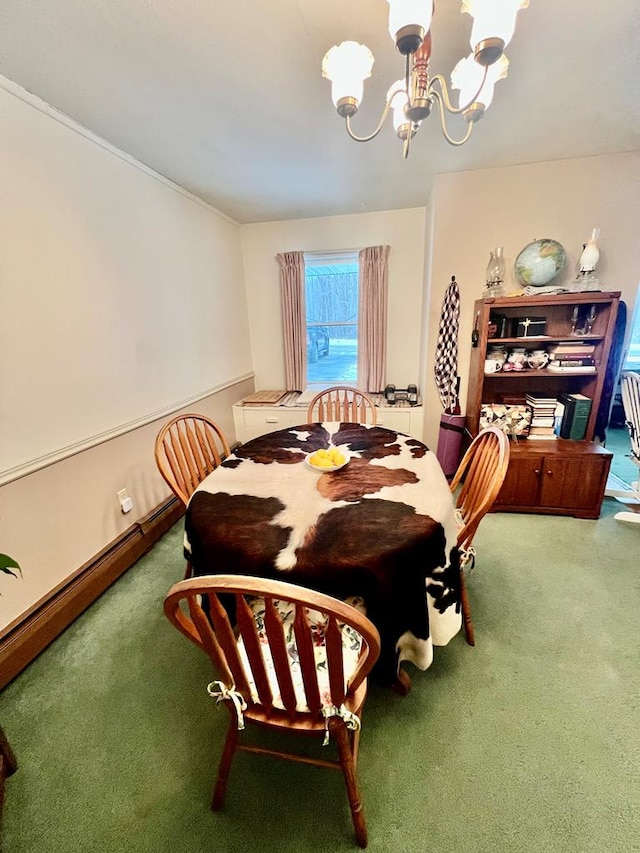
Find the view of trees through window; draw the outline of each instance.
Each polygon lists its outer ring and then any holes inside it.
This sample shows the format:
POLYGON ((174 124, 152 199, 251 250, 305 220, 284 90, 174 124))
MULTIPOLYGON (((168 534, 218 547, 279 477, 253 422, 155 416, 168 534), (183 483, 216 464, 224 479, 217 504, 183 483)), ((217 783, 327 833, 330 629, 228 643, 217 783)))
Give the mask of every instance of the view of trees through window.
POLYGON ((343 253, 339 255, 305 255, 305 284, 307 339, 307 385, 349 384, 355 385, 357 380, 358 312, 358 253, 343 253))

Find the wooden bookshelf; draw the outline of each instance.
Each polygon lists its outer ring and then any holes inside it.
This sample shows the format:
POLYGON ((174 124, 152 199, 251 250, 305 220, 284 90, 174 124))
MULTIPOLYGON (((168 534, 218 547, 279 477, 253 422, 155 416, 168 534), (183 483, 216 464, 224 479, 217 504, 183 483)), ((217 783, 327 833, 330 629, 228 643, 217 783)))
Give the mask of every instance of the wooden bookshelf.
POLYGON ((511 442, 511 458, 506 480, 494 508, 505 511, 522 511, 572 515, 587 518, 599 517, 612 454, 593 442, 594 433, 614 332, 620 296, 620 292, 585 292, 545 296, 480 299, 474 305, 474 323, 478 331, 478 343, 471 351, 466 427, 473 437, 478 431, 482 403, 498 403, 520 397, 523 404, 528 393, 540 394, 557 399, 562 393, 583 394, 593 400, 584 440, 575 442, 557 438, 536 439, 529 438, 511 442), (567 369, 560 372, 543 368, 485 374, 484 365, 490 347, 544 349, 564 341, 593 344, 595 369, 592 373, 567 369), (519 317, 545 317, 545 335, 489 337, 490 320, 497 315, 507 316, 507 328, 512 329, 519 317), (591 306, 595 306, 595 317, 589 334, 571 333, 576 309, 578 314, 577 332, 584 329, 585 320, 591 306))

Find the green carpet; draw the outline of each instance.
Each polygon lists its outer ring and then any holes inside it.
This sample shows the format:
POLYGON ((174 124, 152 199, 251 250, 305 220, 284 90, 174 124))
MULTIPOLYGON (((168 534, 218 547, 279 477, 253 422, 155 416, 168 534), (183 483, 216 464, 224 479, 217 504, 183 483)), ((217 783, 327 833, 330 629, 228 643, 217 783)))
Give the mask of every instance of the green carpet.
MULTIPOLYGON (((424 674, 408 665, 414 688, 406 699, 372 685, 364 719, 359 771, 369 830, 369 850, 381 853, 539 853, 626 853, 640 850, 640 744, 638 527, 613 521, 620 504, 607 498, 602 519, 596 522, 546 516, 495 514, 485 518, 477 536, 478 566, 468 581, 478 645, 472 650, 460 636, 436 652, 434 664, 424 674)), ((6 853, 143 853, 222 851, 308 851, 334 853, 356 849, 341 777, 328 771, 239 754, 232 770, 225 812, 212 814, 207 807, 227 713, 215 707, 204 691, 210 676, 207 659, 170 626, 160 611, 164 594, 183 572, 179 524, 0 695, 0 719, 20 765, 8 782, 2 837, 6 853)))
POLYGON ((640 471, 631 458, 631 448, 629 434, 627 428, 608 428, 606 435, 606 449, 612 451, 614 455, 611 465, 611 472, 628 484, 638 480, 640 475, 640 471))

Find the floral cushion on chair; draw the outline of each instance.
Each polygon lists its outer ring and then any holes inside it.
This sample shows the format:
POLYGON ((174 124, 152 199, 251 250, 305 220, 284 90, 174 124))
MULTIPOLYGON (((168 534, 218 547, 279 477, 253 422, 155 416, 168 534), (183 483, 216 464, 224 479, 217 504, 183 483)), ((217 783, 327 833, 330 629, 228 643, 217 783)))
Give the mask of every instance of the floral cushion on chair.
MULTIPOLYGON (((285 601, 274 600, 274 604, 282 620, 298 711, 310 711, 306 699, 294 633, 295 604, 285 601)), ((322 613, 305 607, 312 633, 319 691, 323 707, 332 707, 330 692, 325 639, 325 632, 328 619, 322 613)), ((262 649, 263 658, 276 708, 284 709, 284 704, 282 700, 264 624, 265 610, 264 598, 255 598, 248 601, 252 611, 262 649)), ((362 637, 355 629, 343 623, 338 623, 342 631, 343 661, 345 684, 356 667, 362 646, 362 637)), ((259 703, 258 693, 252 675, 242 638, 238 639, 239 654, 248 679, 252 700, 259 703)), ((346 602, 365 614, 364 602, 360 597, 350 597, 346 602)))

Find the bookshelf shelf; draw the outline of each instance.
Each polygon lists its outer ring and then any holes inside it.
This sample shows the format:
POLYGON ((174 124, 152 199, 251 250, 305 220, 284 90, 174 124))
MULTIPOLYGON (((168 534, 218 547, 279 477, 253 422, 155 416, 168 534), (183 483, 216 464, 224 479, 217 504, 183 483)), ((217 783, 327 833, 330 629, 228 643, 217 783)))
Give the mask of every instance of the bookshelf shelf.
POLYGON ((489 298, 476 301, 474 309, 479 344, 471 349, 466 425, 470 435, 476 435, 479 427, 481 405, 488 403, 525 404, 527 395, 535 395, 558 399, 563 395, 582 395, 592 401, 583 440, 573 441, 557 437, 531 437, 511 443, 511 457, 506 479, 493 509, 504 511, 540 512, 594 518, 599 516, 612 454, 593 442, 595 426, 602 395, 620 297, 619 292, 586 292, 551 296, 489 298), (495 348, 557 351, 558 344, 566 344, 578 348, 584 345, 595 365, 594 370, 532 368, 484 373, 485 360, 495 348), (528 317, 545 318, 544 334, 528 337, 512 335, 520 319, 528 317), (497 337, 496 328, 510 331, 509 336, 497 337), (571 334, 572 327, 586 333, 571 334))
POLYGON ((565 377, 572 376, 577 376, 592 375, 597 372, 597 368, 594 370, 588 371, 564 369, 562 370, 550 370, 542 368, 537 370, 507 371, 508 372, 501 371, 494 373, 484 375, 484 381, 491 382, 498 380, 506 380, 508 381, 520 379, 521 383, 524 377, 535 374, 535 378, 552 377, 556 378, 559 376, 565 377))
POLYGON ((596 343, 602 340, 602 336, 588 335, 572 336, 568 334, 553 337, 545 336, 487 338, 487 342, 488 346, 500 345, 531 346, 535 344, 545 345, 549 345, 560 342, 570 342, 575 344, 586 343, 596 343))

